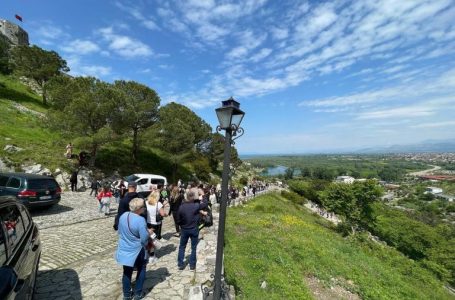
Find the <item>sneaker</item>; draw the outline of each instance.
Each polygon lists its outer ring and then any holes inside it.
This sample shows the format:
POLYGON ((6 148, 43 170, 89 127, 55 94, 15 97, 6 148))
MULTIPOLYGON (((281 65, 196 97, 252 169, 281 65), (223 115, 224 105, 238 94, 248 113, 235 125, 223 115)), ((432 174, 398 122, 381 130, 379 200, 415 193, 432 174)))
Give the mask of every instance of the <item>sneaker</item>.
POLYGON ((145 293, 143 292, 138 295, 134 295, 133 300, 137 300, 142 299, 145 297, 145 293))
POLYGON ((195 270, 196 266, 190 266, 190 270, 195 270))
POLYGON ((185 267, 183 264, 182 266, 178 266, 179 271, 180 270, 184 270, 185 268, 185 267))
POLYGON ((149 259, 149 263, 153 264, 157 263, 159 259, 154 255, 155 256, 151 256, 149 259))

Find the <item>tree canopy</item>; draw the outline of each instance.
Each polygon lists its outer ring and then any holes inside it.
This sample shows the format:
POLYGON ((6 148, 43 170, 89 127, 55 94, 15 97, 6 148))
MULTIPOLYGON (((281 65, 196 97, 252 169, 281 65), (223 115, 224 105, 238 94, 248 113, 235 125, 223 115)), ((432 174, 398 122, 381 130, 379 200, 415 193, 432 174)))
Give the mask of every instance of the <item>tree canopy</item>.
POLYGON ((140 132, 154 124, 158 119, 158 108, 160 104, 160 99, 157 93, 152 89, 139 83, 132 81, 119 80, 114 82, 114 87, 120 92, 121 96, 117 101, 112 112, 114 117, 113 127, 116 132, 123 133, 127 133, 132 139, 132 156, 134 161, 136 162, 139 148, 139 141, 138 136, 140 132))
POLYGON ((111 113, 120 97, 120 94, 109 84, 101 81, 93 77, 77 77, 67 81, 61 81, 66 83, 62 86, 56 84, 51 86, 55 89, 51 91, 53 101, 59 104, 49 112, 49 120, 50 126, 61 131, 74 138, 78 138, 79 143, 90 148, 92 161, 90 162, 94 164, 98 148, 104 143, 111 140, 112 131, 110 125, 112 122, 112 117, 111 113), (70 92, 71 97, 62 92, 65 88, 70 92))
POLYGON ((11 51, 11 55, 10 62, 16 75, 28 77, 34 79, 42 89, 42 95, 43 103, 47 105, 47 93, 45 84, 53 77, 69 70, 66 61, 61 58, 55 51, 48 51, 36 46, 31 47, 22 45, 14 47, 11 51))

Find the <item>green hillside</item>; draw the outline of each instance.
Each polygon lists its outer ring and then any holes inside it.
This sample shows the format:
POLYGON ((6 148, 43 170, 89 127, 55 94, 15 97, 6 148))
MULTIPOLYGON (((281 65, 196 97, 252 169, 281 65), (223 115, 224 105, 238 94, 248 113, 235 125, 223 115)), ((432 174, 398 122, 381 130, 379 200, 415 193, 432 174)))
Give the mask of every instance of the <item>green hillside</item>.
POLYGON ((38 114, 34 114, 27 112, 22 112, 17 108, 22 107, 41 113, 45 113, 47 109, 42 103, 40 96, 35 94, 18 81, 11 77, 0 75, 0 151, 2 151, 1 157, 5 157, 12 161, 15 168, 18 169, 22 163, 32 162, 41 163, 47 167, 52 168, 61 167, 67 164, 63 156, 64 150, 66 143, 59 135, 48 130, 43 126, 44 120, 38 114), (7 153, 3 151, 5 145, 14 145, 25 150, 13 153, 7 153))
POLYGON ((269 194, 258 197, 243 207, 231 208, 228 213, 225 258, 227 281, 235 286, 240 299, 342 299, 354 294, 363 299, 455 299, 444 287, 443 283, 435 278, 433 274, 421 267, 415 262, 394 249, 372 241, 362 235, 345 239, 336 233, 332 225, 318 216, 310 213, 305 208, 296 205, 277 194, 269 194), (260 287, 263 281, 267 282, 265 288, 260 287))
MULTIPOLYGON (((48 106, 43 105, 41 97, 32 91, 14 77, 0 74, 0 157, 9 161, 11 166, 20 171, 20 165, 39 163, 53 171, 57 167, 68 171, 73 169, 78 163, 74 160, 67 160, 64 156, 66 143, 73 141, 71 136, 64 136, 47 128, 46 119, 42 117, 48 110, 48 106), (7 145, 14 145, 23 149, 23 151, 8 153, 2 149, 7 145)), ((158 149, 147 147, 141 147, 138 162, 137 166, 131 166, 131 142, 128 138, 111 142, 102 146, 97 155, 96 169, 108 175, 115 171, 119 171, 123 176, 138 171, 162 174, 171 179, 171 164, 165 154, 158 149)), ((192 172, 190 164, 185 164, 179 168, 180 174, 186 175, 192 172)), ((78 148, 76 143, 73 153, 78 153, 84 149, 78 148)))

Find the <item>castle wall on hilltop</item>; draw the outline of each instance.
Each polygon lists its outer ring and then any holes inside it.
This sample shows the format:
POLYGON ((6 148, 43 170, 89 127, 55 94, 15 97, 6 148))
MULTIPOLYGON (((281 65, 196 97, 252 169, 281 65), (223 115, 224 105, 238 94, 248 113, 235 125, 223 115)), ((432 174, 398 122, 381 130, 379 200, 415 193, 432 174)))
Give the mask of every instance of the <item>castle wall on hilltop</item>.
POLYGON ((0 34, 4 35, 12 44, 17 45, 29 45, 28 33, 19 26, 8 21, 3 19, 0 19, 0 34))

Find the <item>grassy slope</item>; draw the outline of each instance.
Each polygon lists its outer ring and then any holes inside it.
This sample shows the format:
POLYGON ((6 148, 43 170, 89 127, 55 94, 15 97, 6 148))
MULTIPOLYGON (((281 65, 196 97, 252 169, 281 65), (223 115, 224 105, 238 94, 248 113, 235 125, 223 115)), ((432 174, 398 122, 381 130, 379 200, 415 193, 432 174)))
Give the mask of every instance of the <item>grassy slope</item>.
POLYGON ((28 113, 21 112, 13 106, 18 103, 37 112, 46 112, 47 108, 42 104, 41 97, 31 92, 23 85, 10 77, 0 75, 0 146, 1 156, 6 157, 16 163, 16 168, 19 167, 19 162, 25 162, 29 161, 41 163, 50 168, 54 168, 63 166, 67 163, 63 156, 64 150, 66 143, 59 135, 42 127, 43 120, 38 117, 28 113), (24 151, 13 153, 2 152, 6 144, 12 144, 24 149, 24 151))
POLYGON ((229 282, 235 285, 241 299, 312 299, 311 293, 306 284, 306 278, 316 277, 329 286, 335 281, 341 286, 357 294, 364 299, 455 299, 445 291, 442 283, 434 278, 432 274, 421 268, 414 262, 393 249, 366 240, 362 241, 343 238, 332 230, 331 225, 320 218, 291 203, 277 194, 271 194, 259 197, 243 208, 233 208, 228 211, 225 257, 226 274, 229 282), (260 285, 265 279, 268 288, 261 290, 260 285))

